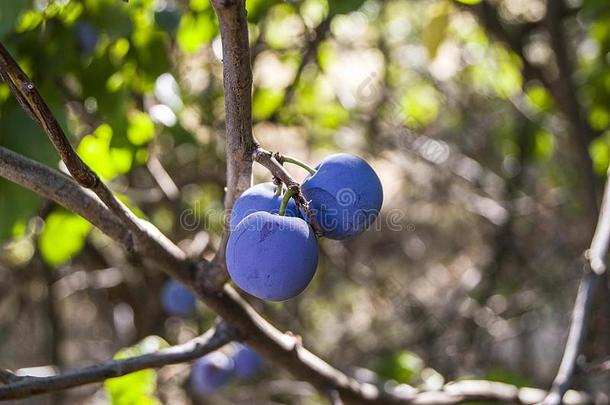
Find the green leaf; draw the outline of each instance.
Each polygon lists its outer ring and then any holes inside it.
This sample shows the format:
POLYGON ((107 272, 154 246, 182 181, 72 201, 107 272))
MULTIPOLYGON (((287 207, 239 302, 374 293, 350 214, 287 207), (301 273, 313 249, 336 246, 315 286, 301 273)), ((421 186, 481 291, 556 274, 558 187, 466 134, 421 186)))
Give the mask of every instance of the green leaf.
POLYGON ((379 369, 379 374, 387 379, 393 379, 401 383, 411 383, 419 379, 421 373, 424 368, 424 362, 417 354, 407 351, 402 351, 393 354, 392 356, 384 361, 379 369))
POLYGON ((41 22, 42 22, 44 18, 43 13, 37 10, 28 10, 22 14, 19 20, 15 29, 17 33, 21 33, 32 30, 38 27, 41 22))
POLYGON ((260 88, 255 91, 253 102, 253 116, 255 120, 260 121, 267 119, 280 107, 284 98, 284 90, 280 89, 260 88))
POLYGON ((102 124, 95 130, 93 134, 87 135, 82 139, 77 149, 77 151, 83 160, 87 164, 104 179, 110 180, 118 175, 126 173, 130 170, 132 165, 133 155, 129 149, 120 147, 111 147, 113 132, 112 128, 106 124, 102 124))
POLYGON ((477 4, 481 2, 481 0, 456 0, 459 2, 464 4, 471 5, 477 4))
POLYGON ((269 8, 278 3, 279 3, 279 0, 246 0, 247 15, 248 21, 255 23, 259 21, 262 16, 267 12, 269 8))
POLYGON ((209 0, 191 0, 190 2, 190 6, 191 10, 196 11, 202 11, 206 9, 210 8, 210 4, 209 0))
POLYGON ((138 146, 143 145, 150 141, 154 136, 155 131, 154 124, 148 114, 138 111, 129 115, 129 125, 127 133, 127 137, 132 144, 138 146))
POLYGON ((554 139, 552 134, 544 130, 540 130, 535 133, 534 142, 534 155, 539 158, 544 159, 548 159, 552 156, 554 149, 554 139))
MULTIPOLYGON (((113 405, 154 405, 162 403, 155 397, 155 393, 157 386, 157 376, 155 370, 147 369, 116 378, 108 379, 104 385, 106 392, 110 399, 113 405)), ((124 359, 155 352, 161 349, 169 346, 167 342, 158 336, 150 336, 135 345, 121 350, 114 356, 114 359, 124 359)))
POLYGON ((364 4, 365 0, 329 0, 329 12, 330 16, 334 16, 340 14, 346 14, 353 11, 357 10, 364 4))
POLYGON ((45 221, 45 226, 38 242, 42 256, 47 263, 52 266, 58 266, 71 258, 83 248, 87 236, 91 228, 91 224, 81 217, 62 209, 59 209, 52 212, 45 221))
POLYGON ((526 94, 531 103, 540 111, 547 111, 551 109, 553 105, 553 100, 551 96, 545 88, 539 85, 535 85, 528 88, 526 94))
POLYGON ((589 121, 593 129, 600 131, 604 130, 610 126, 610 111, 607 110, 605 105, 595 105, 590 108, 589 115, 589 121))
POLYGON ((608 169, 610 162, 610 146, 609 137, 610 133, 607 133, 597 138, 592 141, 589 147, 589 153, 593 162, 594 170, 598 175, 604 175, 608 169))
POLYGON ((218 31, 216 19, 211 12, 203 12, 199 14, 187 13, 182 16, 176 37, 178 44, 184 53, 191 54, 197 52, 201 47, 209 44, 217 34, 218 31))
POLYGON ((495 368, 488 371, 484 377, 486 379, 492 381, 500 382, 517 386, 519 387, 531 386, 535 384, 529 379, 523 375, 510 370, 495 368))
POLYGON ((439 4, 432 4, 428 20, 422 32, 422 41, 428 52, 431 59, 434 59, 440 45, 444 40, 446 36, 449 23, 450 13, 452 9, 451 4, 447 1, 443 1, 439 4))
POLYGON ((4 0, 5 1, 0 1, 0 37, 2 37, 8 32, 12 30, 19 16, 23 10, 27 8, 28 4, 28 0, 12 0, 8 1, 4 0))
POLYGON ((442 95, 432 86, 426 82, 421 82, 412 85, 407 91, 402 100, 403 111, 405 115, 405 123, 410 126, 414 127, 425 126, 434 120, 438 116, 440 109, 442 95))

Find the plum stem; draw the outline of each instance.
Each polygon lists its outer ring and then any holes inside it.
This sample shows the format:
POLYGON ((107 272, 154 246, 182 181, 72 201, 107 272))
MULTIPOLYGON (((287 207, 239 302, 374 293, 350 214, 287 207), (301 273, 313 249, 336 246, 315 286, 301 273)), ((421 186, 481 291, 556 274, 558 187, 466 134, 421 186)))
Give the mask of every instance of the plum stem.
POLYGON ((291 163, 299 166, 308 171, 312 175, 316 173, 316 170, 310 166, 303 162, 295 158, 289 156, 281 155, 281 162, 291 163))
POLYGON ((276 186, 275 195, 277 197, 281 196, 283 185, 282 180, 277 177, 274 176, 273 178, 273 182, 275 185, 276 186))
POLYGON ((288 188, 284 194, 279 210, 279 215, 284 217, 287 206, 287 205, 290 199, 291 198, 295 195, 296 191, 292 188, 288 188))

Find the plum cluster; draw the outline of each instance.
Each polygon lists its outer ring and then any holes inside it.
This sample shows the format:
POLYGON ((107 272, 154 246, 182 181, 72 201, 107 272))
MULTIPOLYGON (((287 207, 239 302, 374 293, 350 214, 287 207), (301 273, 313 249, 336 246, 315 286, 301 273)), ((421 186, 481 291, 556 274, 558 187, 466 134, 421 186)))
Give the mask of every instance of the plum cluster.
POLYGON ((303 291, 311 281, 315 273, 318 261, 318 248, 316 235, 311 225, 314 219, 323 237, 340 240, 355 237, 368 228, 378 216, 383 200, 383 190, 378 176, 369 164, 358 156, 342 153, 329 156, 314 169, 310 169, 310 173, 301 186, 301 194, 307 202, 314 218, 310 218, 302 206, 297 206, 286 189, 271 183, 258 184, 245 191, 235 203, 230 219, 231 234, 226 249, 227 267, 232 280, 244 291, 261 299, 273 301, 283 301, 294 297, 303 291))
POLYGON ((219 351, 210 353, 196 361, 191 368, 190 385, 193 393, 197 396, 201 397, 210 395, 214 393, 229 382, 233 376, 241 381, 253 379, 262 369, 264 365, 263 361, 256 351, 245 345, 241 344, 237 344, 229 354, 219 351))

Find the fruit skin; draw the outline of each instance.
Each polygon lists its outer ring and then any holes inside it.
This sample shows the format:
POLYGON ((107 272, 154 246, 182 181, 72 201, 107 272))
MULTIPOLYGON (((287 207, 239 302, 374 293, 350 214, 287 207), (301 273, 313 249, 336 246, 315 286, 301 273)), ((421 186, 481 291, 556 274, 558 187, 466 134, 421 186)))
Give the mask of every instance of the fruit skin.
POLYGON ((200 396, 204 396, 212 394, 227 383, 233 374, 234 370, 234 363, 232 359, 222 352, 212 352, 199 359, 192 365, 190 377, 190 382, 191 388, 196 395, 200 396))
POLYGON ((98 41, 98 37, 99 37, 97 29, 90 22, 86 21, 80 21, 75 24, 74 28, 77 38, 77 42, 80 49, 84 55, 89 55, 93 54, 96 48, 98 41))
POLYGON ((170 315, 186 317, 194 313, 196 309, 196 299, 190 291, 179 283, 173 279, 169 279, 163 287, 161 293, 161 302, 164 309, 170 315))
POLYGON ((228 271, 232 279, 241 289, 254 296, 264 300, 281 301, 293 298, 305 289, 312 279, 316 269, 318 260, 318 250, 316 238, 313 229, 301 218, 281 216, 262 211, 258 211, 244 218, 230 235, 226 251, 228 271))
POLYGON ((343 153, 329 155, 316 168, 316 172, 306 178, 301 187, 304 198, 310 201, 310 205, 323 232, 323 235, 331 239, 348 239, 360 234, 372 224, 378 215, 383 202, 383 191, 380 179, 370 165, 360 157, 343 153))
POLYGON ((234 374, 237 378, 245 380, 250 379, 256 376, 263 366, 263 361, 259 354, 248 346, 241 344, 239 344, 232 356, 234 363, 234 374))
MULTIPOLYGON (((230 225, 230 229, 233 231, 241 221, 248 215, 258 211, 263 211, 278 214, 282 198, 281 196, 276 196, 275 193, 277 186, 271 182, 267 182, 258 184, 249 188, 237 199, 231 212, 230 225)), ((297 216, 297 210, 295 202, 291 199, 287 205, 285 216, 297 216)))

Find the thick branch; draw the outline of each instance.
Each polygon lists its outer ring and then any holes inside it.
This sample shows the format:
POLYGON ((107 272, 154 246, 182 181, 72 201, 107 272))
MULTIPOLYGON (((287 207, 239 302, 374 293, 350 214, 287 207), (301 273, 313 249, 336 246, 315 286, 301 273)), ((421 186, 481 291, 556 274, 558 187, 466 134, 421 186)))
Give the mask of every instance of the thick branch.
POLYGON ((97 227, 101 229, 110 237, 132 250, 129 232, 116 216, 106 208, 102 202, 91 192, 85 190, 69 177, 59 172, 0 146, 0 176, 24 187, 44 197, 52 200, 83 217, 97 227))
POLYGON ((227 147, 227 193, 225 199, 225 209, 230 211, 236 198, 251 185, 252 162, 251 154, 257 145, 252 134, 252 77, 246 13, 244 0, 214 0, 212 3, 217 13, 221 32, 223 55, 223 82, 225 93, 225 112, 227 147))
POLYGON ((168 365, 191 361, 220 348, 235 338, 233 330, 221 323, 214 329, 184 344, 160 350, 156 352, 126 359, 108 361, 92 366, 46 377, 18 376, 5 371, 0 372, 8 376, 12 376, 9 383, 4 386, 0 385, 0 400, 19 399, 102 381, 146 369, 162 367, 168 365))
MULTIPOLYGON (((251 186, 252 170, 252 164, 251 153, 257 146, 252 130, 252 76, 246 12, 244 0, 213 0, 212 4, 217 13, 221 34, 223 54, 223 78, 225 105, 226 137, 226 154, 227 174, 226 193, 224 201, 225 212, 228 216, 236 199, 244 191, 251 186)), ((229 222, 227 217, 225 221, 224 233, 214 263, 208 270, 207 283, 218 290, 228 279, 225 264, 225 250, 229 235, 229 222)))

